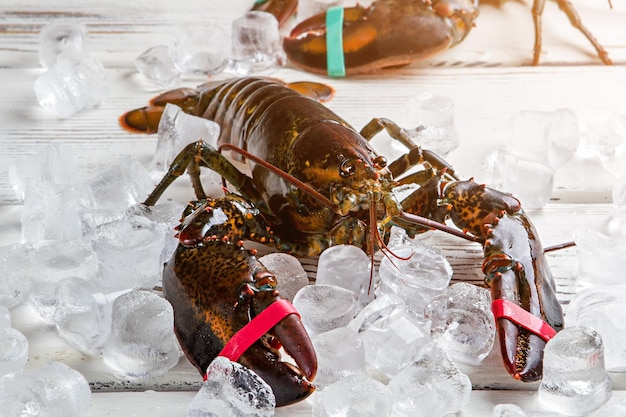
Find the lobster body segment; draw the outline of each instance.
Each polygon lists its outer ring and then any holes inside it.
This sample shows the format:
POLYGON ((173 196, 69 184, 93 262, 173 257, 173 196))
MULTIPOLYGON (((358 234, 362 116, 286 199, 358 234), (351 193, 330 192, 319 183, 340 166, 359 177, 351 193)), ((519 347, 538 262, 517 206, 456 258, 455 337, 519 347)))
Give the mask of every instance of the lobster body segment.
MULTIPOLYGON (((126 113, 121 120, 124 126, 134 131, 152 132, 166 102, 174 101, 186 112, 213 120, 223 126, 217 150, 200 140, 182 149, 165 176, 144 203, 153 206, 174 179, 188 171, 198 200, 189 204, 178 229, 179 247, 164 269, 164 291, 174 308, 176 332, 190 361, 203 373, 210 361, 258 315, 280 302, 273 274, 237 241, 256 241, 299 256, 316 256, 331 245, 346 244, 359 246, 371 256, 378 250, 385 250, 392 226, 402 226, 410 236, 435 228, 484 244, 485 259, 483 266, 494 300, 506 299, 536 319, 558 330, 562 325, 562 312, 554 294, 554 283, 535 230, 515 197, 468 181, 459 181, 451 166, 440 157, 414 144, 405 131, 387 119, 375 119, 359 132, 320 103, 302 95, 273 79, 247 78, 206 84, 195 90, 168 92, 154 99, 149 106, 126 113), (371 147, 368 140, 383 129, 407 147, 408 153, 389 163, 371 147), (202 166, 217 171, 236 191, 217 199, 208 199, 198 176, 202 166), (227 150, 249 164, 249 174, 243 173, 221 152, 227 150), (400 202, 393 190, 405 184, 418 184, 418 189, 400 202), (459 229, 443 224, 450 217, 459 229), (413 166, 420 166, 424 169, 406 174, 413 166)), ((315 353, 297 316, 292 314, 261 335, 238 360, 267 378, 282 406, 307 396, 313 388, 310 382, 315 373, 315 353), (295 369, 279 361, 275 347, 278 340, 298 364, 295 369)), ((507 368, 518 379, 531 380, 540 377, 543 342, 521 325, 501 315, 497 324, 507 368)))

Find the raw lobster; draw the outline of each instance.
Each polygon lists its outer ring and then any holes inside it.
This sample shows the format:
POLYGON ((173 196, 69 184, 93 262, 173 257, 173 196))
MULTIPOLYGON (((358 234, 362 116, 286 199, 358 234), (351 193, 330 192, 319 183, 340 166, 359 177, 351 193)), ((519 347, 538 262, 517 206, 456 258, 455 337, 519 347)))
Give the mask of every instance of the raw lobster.
MULTIPOLYGON (((435 0, 431 1, 409 0, 376 0, 368 8, 358 5, 344 9, 340 35, 346 75, 370 72, 384 68, 401 66, 424 59, 453 47, 465 39, 473 26, 478 14, 478 0, 435 0)), ((327 58, 330 47, 327 43, 329 32, 325 13, 307 19, 295 26, 284 41, 284 49, 291 62, 296 66, 310 72, 326 74, 329 68, 327 58)), ((566 14, 572 25, 584 35, 595 49, 604 64, 612 64, 607 52, 583 24, 579 15, 569 0, 557 0, 560 9, 566 14)), ((533 0, 532 13, 535 30, 535 38, 532 65, 538 65, 542 48, 542 16, 546 0, 533 0)), ((296 11, 297 0, 269 0, 256 7, 274 14, 282 23, 296 11)))
MULTIPOLYGON (((529 333, 542 335, 545 328, 559 330, 562 326, 562 310, 554 294, 554 283, 537 236, 514 196, 461 180, 441 157, 414 144, 404 131, 388 119, 375 119, 358 132, 323 105, 272 79, 246 78, 205 84, 197 89, 174 90, 155 98, 148 107, 130 111, 120 118, 125 127, 135 131, 154 132, 165 103, 175 103, 186 112, 217 121, 222 127, 217 150, 202 141, 188 145, 176 158, 162 181, 144 203, 153 206, 172 181, 186 171, 190 174, 198 202, 192 203, 179 228, 180 246, 164 271, 164 293, 174 306, 176 331, 190 360, 202 371, 235 332, 280 296, 266 271, 258 277, 255 271, 263 269, 251 254, 234 250, 232 241, 251 240, 274 245, 277 249, 303 256, 315 256, 330 245, 355 244, 372 255, 377 249, 384 249, 392 225, 404 227, 411 236, 434 227, 484 244, 485 256, 484 270, 495 300, 506 299, 499 305, 499 330, 507 369, 517 378, 528 382, 541 377, 542 345, 529 333), (376 153, 367 141, 383 129, 411 150, 391 163, 376 153), (199 178, 200 166, 215 170, 238 191, 215 200, 206 197, 199 178), (248 161, 251 175, 243 174, 220 152, 226 150, 248 161), (392 190, 408 182, 422 185, 404 201, 397 201, 392 190), (443 224, 449 216, 463 231, 443 224), (418 165, 425 168, 401 178, 411 167, 418 165), (511 314, 516 307, 527 315, 511 314), (231 252, 239 254, 235 262, 231 252)), ((274 391, 295 393, 282 399, 282 405, 303 397, 313 388, 302 377, 314 377, 314 354, 296 317, 292 315, 290 323, 263 336, 254 359, 244 359, 250 368, 272 369, 274 391), (303 369, 291 372, 278 363, 271 342, 278 337, 303 369)))

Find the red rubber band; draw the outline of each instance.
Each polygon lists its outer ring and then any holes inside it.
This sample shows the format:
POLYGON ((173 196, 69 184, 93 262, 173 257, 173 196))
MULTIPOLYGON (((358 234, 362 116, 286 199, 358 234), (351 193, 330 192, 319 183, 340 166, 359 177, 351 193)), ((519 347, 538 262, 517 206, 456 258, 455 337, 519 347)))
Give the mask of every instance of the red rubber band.
POLYGON ((536 335, 543 339, 546 342, 554 337, 557 332, 548 324, 540 318, 523 309, 523 308, 508 300, 502 299, 497 299, 492 302, 491 309, 496 319, 503 318, 507 319, 536 335))
POLYGON ((235 334, 227 343, 219 354, 219 356, 223 356, 233 361, 237 361, 242 354, 254 343, 284 318, 291 314, 300 315, 289 301, 285 299, 281 299, 271 304, 235 334))

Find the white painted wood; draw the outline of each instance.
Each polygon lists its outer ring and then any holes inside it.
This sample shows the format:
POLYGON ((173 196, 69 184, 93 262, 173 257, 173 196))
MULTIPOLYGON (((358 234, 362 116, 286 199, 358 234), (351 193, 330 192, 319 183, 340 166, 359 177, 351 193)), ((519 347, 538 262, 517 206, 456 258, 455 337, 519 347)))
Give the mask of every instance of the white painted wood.
MULTIPOLYGON (((148 165, 156 143, 155 137, 128 134, 118 126, 117 119, 124 111, 144 105, 154 93, 134 70, 132 60, 150 46, 170 42, 176 25, 207 21, 228 29, 230 22, 241 14, 250 0, 224 0, 172 2, 161 0, 110 1, 82 0, 26 0, 17 2, 0 2, 0 246, 20 241, 20 207, 8 181, 8 167, 22 157, 42 151, 50 141, 64 141, 87 175, 129 154, 148 165), (61 121, 43 111, 36 103, 32 86, 36 77, 42 73, 37 57, 38 33, 42 26, 60 18, 74 18, 86 24, 90 32, 89 47, 109 70, 109 96, 101 105, 61 121)), ((544 15, 544 50, 540 67, 528 67, 532 55, 533 33, 530 5, 522 1, 483 5, 475 27, 463 44, 435 58, 403 68, 349 79, 330 79, 305 73, 288 66, 272 75, 287 80, 317 80, 331 84, 337 92, 328 106, 358 129, 374 117, 387 117, 402 123, 405 101, 420 89, 451 97, 455 103, 455 119, 462 143, 448 158, 463 176, 482 177, 482 156, 501 143, 496 130, 522 109, 550 111, 564 107, 576 111, 584 135, 588 120, 595 114, 625 113, 624 90, 626 83, 626 31, 622 30, 626 9, 625 2, 614 1, 612 11, 604 1, 575 1, 583 21, 605 47, 617 65, 610 67, 602 66, 587 41, 573 29, 554 3, 548 3, 544 15)), ((36 368, 52 360, 60 360, 82 372, 93 386, 93 404, 88 415, 167 416, 185 415, 186 407, 200 383, 199 375, 184 358, 165 377, 131 382, 113 372, 99 357, 87 357, 70 347, 56 335, 54 328, 38 319, 26 304, 12 310, 13 324, 27 335, 31 344, 28 368, 36 368)), ((553 201, 540 210, 528 210, 546 246, 570 240, 574 229, 580 225, 594 227, 603 225, 611 215, 610 190, 616 176, 603 170, 592 156, 582 154, 557 173, 553 201)), ((546 410, 536 399, 536 384, 515 383, 505 372, 495 351, 478 367, 464 367, 474 386, 471 403, 458 416, 488 416, 496 403, 514 402, 528 411, 546 410)), ((481 247, 435 232, 428 240, 442 249, 455 269, 454 279, 481 283, 481 247)), ((577 248, 549 254, 561 302, 566 307, 576 292, 577 248)), ((626 401, 626 373, 610 373, 615 390, 611 401, 626 401)), ((311 416, 311 400, 276 411, 278 416, 311 416)), ((180 179, 166 196, 182 201, 193 196, 186 180, 180 179)), ((373 144, 384 151, 390 147, 385 134, 375 139, 373 144)), ((302 260, 308 271, 315 273, 315 260, 302 260)), ((203 79, 187 79, 184 84, 193 87, 203 79)))

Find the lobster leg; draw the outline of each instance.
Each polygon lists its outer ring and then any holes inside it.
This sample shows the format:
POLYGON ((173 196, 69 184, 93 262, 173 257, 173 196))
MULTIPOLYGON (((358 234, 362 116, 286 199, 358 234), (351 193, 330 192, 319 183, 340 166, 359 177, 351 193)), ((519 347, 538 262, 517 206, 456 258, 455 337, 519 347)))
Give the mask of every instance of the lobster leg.
POLYGON ((251 178, 240 172, 230 161, 211 146, 202 141, 189 144, 185 147, 174 160, 165 176, 144 202, 145 205, 154 205, 156 202, 174 180, 182 175, 185 171, 189 172, 196 195, 198 199, 202 199, 207 198, 200 182, 199 174, 199 166, 202 165, 208 167, 221 175, 247 198, 253 202, 257 208, 266 206, 264 201, 256 190, 252 182, 251 178))
POLYGON ((434 152, 422 148, 413 142, 405 130, 389 119, 383 118, 374 118, 366 125, 361 129, 360 133, 365 139, 370 140, 377 134, 384 130, 394 139, 398 141, 410 151, 393 162, 388 167, 394 177, 397 178, 414 166, 426 162, 439 171, 446 170, 446 175, 454 179, 458 179, 454 174, 454 169, 450 164, 434 152))
MULTIPOLYGON (((595 49, 602 62, 607 65, 612 65, 612 62, 607 52, 587 28, 583 25, 580 17, 573 5, 569 0, 557 0, 559 7, 567 16, 572 26, 581 32, 589 41, 595 49)), ((533 0, 532 12, 535 30, 535 39, 533 60, 531 65, 538 65, 542 48, 542 25, 541 16, 542 16, 546 0, 533 0)))

